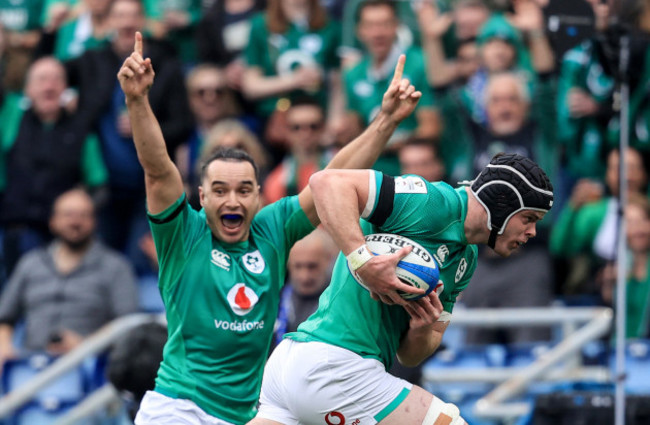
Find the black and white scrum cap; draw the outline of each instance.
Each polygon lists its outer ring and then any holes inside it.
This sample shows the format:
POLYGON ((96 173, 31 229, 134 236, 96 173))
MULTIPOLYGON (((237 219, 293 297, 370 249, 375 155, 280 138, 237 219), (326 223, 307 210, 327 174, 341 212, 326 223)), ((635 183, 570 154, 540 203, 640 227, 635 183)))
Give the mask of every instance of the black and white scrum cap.
POLYGON ((494 156, 490 162, 471 184, 470 189, 487 212, 487 226, 491 232, 488 245, 494 249, 497 235, 503 234, 509 220, 513 215, 523 210, 531 210, 543 212, 548 212, 553 204, 553 187, 547 175, 535 162, 521 155, 500 153, 494 156))

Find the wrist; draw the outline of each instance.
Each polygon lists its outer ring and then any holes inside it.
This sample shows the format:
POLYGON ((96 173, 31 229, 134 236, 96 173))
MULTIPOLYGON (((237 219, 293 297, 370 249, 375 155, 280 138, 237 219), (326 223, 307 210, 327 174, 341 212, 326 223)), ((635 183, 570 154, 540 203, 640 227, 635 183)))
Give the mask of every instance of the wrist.
POLYGON ((360 268, 373 258, 374 256, 369 250, 365 243, 348 254, 346 256, 350 269, 354 272, 360 268))
POLYGON ((373 122, 376 124, 376 130, 380 132, 390 132, 394 131, 397 126, 398 126, 400 122, 393 119, 390 115, 385 112, 380 110, 380 111, 373 122))
POLYGON ((147 99, 147 95, 145 94, 143 95, 126 95, 125 98, 125 103, 128 105, 143 104, 145 103, 147 99))
POLYGON ((541 28, 537 28, 529 30, 526 33, 530 40, 537 40, 545 38, 545 31, 541 28))

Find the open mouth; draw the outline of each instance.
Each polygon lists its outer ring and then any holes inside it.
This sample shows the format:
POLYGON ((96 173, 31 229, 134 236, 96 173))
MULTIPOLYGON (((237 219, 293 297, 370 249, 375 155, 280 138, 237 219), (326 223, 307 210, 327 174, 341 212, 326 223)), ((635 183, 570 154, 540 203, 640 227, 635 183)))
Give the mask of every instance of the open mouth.
POLYGON ((225 214, 221 216, 221 221, 223 225, 226 229, 232 230, 236 230, 242 225, 243 221, 243 216, 239 214, 225 214))

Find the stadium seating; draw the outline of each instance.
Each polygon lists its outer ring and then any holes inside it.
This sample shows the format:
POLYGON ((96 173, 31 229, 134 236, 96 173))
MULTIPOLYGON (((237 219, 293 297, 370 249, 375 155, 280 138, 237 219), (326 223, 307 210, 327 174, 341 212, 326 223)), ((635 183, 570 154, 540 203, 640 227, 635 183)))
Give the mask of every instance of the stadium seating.
MULTIPOLYGON (((12 418, 8 418, 6 425, 46 425, 52 423, 59 417, 85 397, 89 385, 85 367, 79 367, 70 371, 37 393, 35 398, 16 412, 12 418)), ((2 388, 5 393, 10 392, 24 384, 53 362, 57 358, 42 354, 35 354, 28 357, 9 361, 5 363, 2 378, 2 388)))

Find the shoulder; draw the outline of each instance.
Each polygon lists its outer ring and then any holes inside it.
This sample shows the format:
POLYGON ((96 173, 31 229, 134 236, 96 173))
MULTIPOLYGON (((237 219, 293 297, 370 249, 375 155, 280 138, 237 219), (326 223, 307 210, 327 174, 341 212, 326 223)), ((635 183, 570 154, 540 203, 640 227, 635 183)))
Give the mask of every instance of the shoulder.
POLYGON ((40 248, 36 248, 29 251, 22 255, 22 256, 19 260, 15 270, 18 271, 27 272, 33 268, 37 264, 44 263, 46 258, 51 257, 47 247, 42 247, 40 248))
POLYGON ((365 77, 366 70, 368 65, 368 59, 365 55, 358 63, 349 68, 344 71, 344 76, 351 79, 359 79, 365 77))

